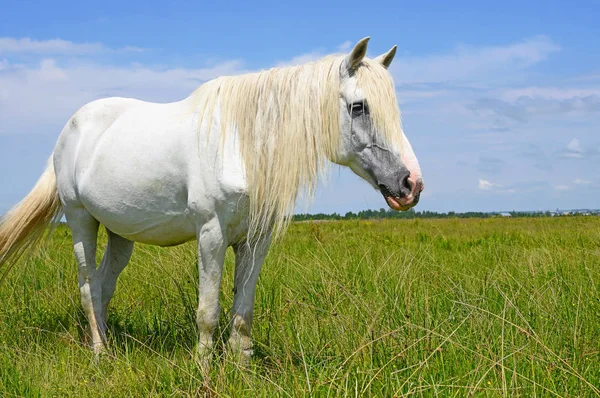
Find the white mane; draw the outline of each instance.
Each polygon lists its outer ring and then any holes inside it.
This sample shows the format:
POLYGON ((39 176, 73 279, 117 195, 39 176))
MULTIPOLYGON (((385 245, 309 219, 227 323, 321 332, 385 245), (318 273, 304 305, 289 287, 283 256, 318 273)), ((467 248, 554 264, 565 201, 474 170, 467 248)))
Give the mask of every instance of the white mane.
MULTIPOLYGON (((344 62, 345 56, 329 56, 319 61, 292 67, 278 68, 237 76, 220 77, 199 87, 195 93, 200 113, 200 125, 206 117, 210 126, 218 102, 221 112, 221 138, 229 126, 236 128, 239 134, 240 146, 247 177, 250 201, 249 237, 259 234, 272 227, 275 238, 285 227, 292 214, 299 193, 304 190, 309 197, 313 195, 320 172, 326 169, 326 159, 336 159, 340 136, 340 70, 344 62)), ((355 72, 358 85, 363 91, 369 106, 373 123, 385 141, 400 149, 402 141, 402 130, 393 81, 387 70, 378 62, 365 58, 355 72)))

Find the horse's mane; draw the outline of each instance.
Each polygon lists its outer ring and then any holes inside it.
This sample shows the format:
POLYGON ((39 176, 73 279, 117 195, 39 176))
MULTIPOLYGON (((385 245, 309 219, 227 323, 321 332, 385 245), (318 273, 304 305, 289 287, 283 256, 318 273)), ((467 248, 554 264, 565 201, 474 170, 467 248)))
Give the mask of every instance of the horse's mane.
MULTIPOLYGON (((278 68, 243 75, 221 77, 206 83, 195 91, 200 117, 199 124, 208 121, 207 126, 211 126, 215 110, 220 108, 221 138, 225 137, 225 132, 233 127, 237 130, 248 186, 250 202, 249 238, 273 228, 274 238, 283 230, 291 218, 298 194, 302 192, 312 198, 320 173, 326 169, 327 159, 336 159, 340 135, 340 70, 345 56, 329 56, 321 60, 297 66, 278 68)), ((401 121, 392 78, 386 69, 378 62, 365 58, 354 73, 368 103, 372 120, 384 141, 396 148, 401 148, 402 136, 401 121)))

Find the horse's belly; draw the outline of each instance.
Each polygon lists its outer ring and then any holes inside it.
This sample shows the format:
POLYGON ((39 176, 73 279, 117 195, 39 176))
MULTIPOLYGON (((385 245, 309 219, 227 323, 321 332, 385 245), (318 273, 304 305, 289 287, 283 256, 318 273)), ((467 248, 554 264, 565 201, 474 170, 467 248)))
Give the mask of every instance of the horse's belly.
POLYGON ((94 189, 82 190, 80 200, 90 214, 111 231, 123 237, 133 241, 164 246, 174 245, 195 239, 196 231, 194 222, 189 218, 187 209, 182 202, 178 207, 173 200, 167 200, 167 198, 153 197, 138 191, 133 195, 131 191, 111 191, 112 195, 107 195, 101 184, 96 184, 94 189), (146 201, 139 200, 145 197, 150 200, 146 201), (161 206, 156 202, 162 202, 161 206))
POLYGON ((102 222, 108 229, 123 237, 132 241, 148 244, 163 246, 172 246, 184 243, 196 239, 196 234, 193 226, 190 228, 188 217, 180 216, 178 217, 171 217, 168 219, 161 220, 162 222, 152 225, 142 226, 142 229, 133 229, 131 224, 124 225, 120 223, 110 220, 102 222))

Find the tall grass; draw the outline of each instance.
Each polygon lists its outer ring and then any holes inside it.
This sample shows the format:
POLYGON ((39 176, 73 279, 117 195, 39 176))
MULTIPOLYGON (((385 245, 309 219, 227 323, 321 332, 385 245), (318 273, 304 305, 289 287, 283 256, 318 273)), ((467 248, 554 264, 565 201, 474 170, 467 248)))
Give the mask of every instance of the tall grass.
POLYGON ((480 219, 352 221, 293 224, 285 239, 271 249, 259 281, 253 335, 255 354, 248 369, 238 369, 222 349, 228 333, 227 312, 232 303, 233 254, 228 251, 221 296, 222 314, 216 355, 209 380, 204 380, 192 354, 196 340, 195 309, 197 301, 196 244, 192 243, 169 249, 137 245, 131 262, 121 276, 109 315, 110 352, 97 363, 85 343, 85 320, 79 304, 75 263, 68 228, 59 227, 49 244, 15 267, 0 291, 0 396, 273 396, 499 396, 600 396, 600 219, 589 217, 544 219, 480 219))

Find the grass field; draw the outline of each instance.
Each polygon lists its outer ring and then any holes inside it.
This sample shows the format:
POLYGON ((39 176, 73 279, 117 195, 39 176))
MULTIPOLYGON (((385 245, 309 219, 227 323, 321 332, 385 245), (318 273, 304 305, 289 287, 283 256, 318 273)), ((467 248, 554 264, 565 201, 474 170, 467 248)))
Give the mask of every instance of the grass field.
POLYGON ((68 228, 58 228, 51 241, 25 262, 16 266, 0 291, 0 396, 262 396, 467 396, 597 396, 600 392, 600 218, 576 217, 571 218, 367 221, 294 223, 283 240, 272 248, 259 279, 253 334, 255 354, 248 369, 238 369, 221 350, 228 333, 226 313, 232 302, 233 254, 228 253, 221 297, 222 309, 219 346, 209 382, 204 383, 192 354, 196 339, 195 316, 197 274, 194 242, 169 249, 137 245, 131 263, 121 276, 109 315, 111 351, 96 364, 84 341, 85 319, 80 308, 75 262, 68 228))

